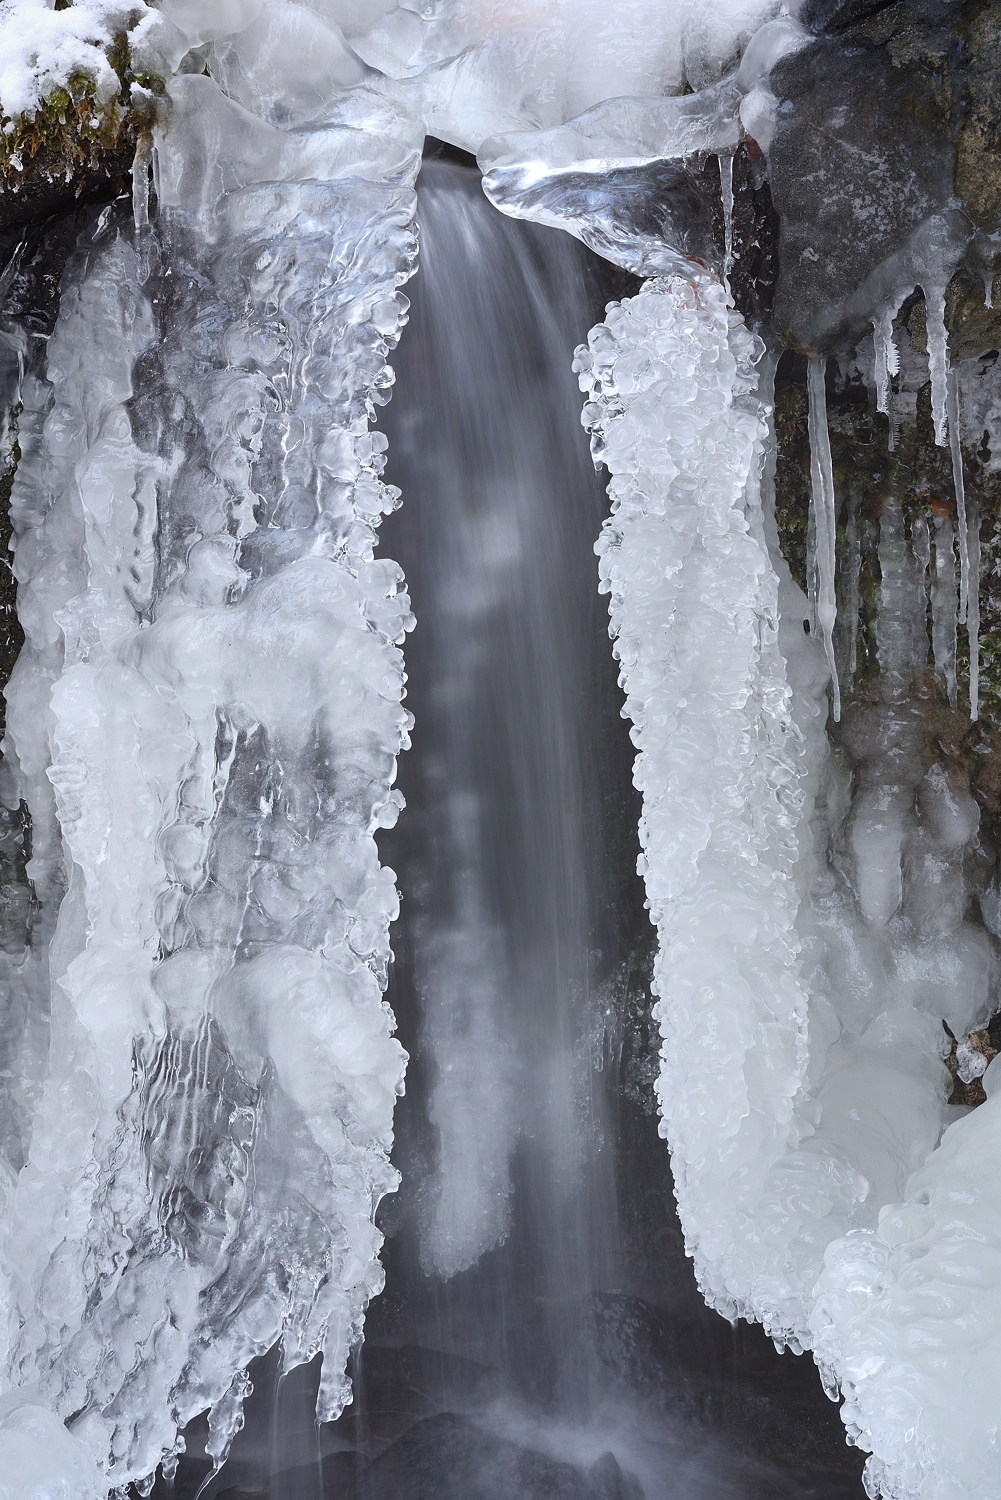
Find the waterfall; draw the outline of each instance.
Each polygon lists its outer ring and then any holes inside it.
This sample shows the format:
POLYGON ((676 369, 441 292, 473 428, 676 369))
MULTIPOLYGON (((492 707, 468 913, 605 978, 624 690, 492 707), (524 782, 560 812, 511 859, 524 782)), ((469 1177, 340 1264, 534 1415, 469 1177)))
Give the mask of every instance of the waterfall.
MULTIPOLYGON (((535 1235, 564 1246, 549 1273, 562 1296, 572 1295, 581 1253, 557 1224, 565 1202, 580 1190, 585 1157, 601 1120, 591 1120, 596 943, 611 924, 601 911, 604 748, 593 716, 613 709, 610 675, 595 647, 591 541, 600 517, 601 492, 578 440, 568 356, 587 305, 581 258, 570 243, 542 244, 512 230, 484 201, 474 173, 441 161, 427 163, 420 197, 421 283, 401 376, 422 392, 421 406, 386 410, 391 470, 408 500, 388 526, 388 543, 404 556, 421 623, 408 652, 408 673, 415 686, 416 748, 402 785, 417 777, 406 844, 415 863, 396 944, 411 952, 420 1028, 416 1056, 427 1075, 435 1164, 422 1217, 421 1258, 428 1273, 446 1277, 473 1265, 510 1231, 513 1157, 528 1153, 535 1235)), ((593 1221, 614 1223, 614 1195, 586 1211, 593 1221)))
MULTIPOLYGON (((1001 1500, 996 1459, 1001 1320, 991 1166, 997 1151, 1000 954, 993 505, 1001 416, 991 292, 1000 260, 993 156, 996 40, 989 6, 937 13, 920 38, 899 6, 873 15, 841 0, 637 3, 628 21, 596 0, 217 0, 7 0, 0 10, 1 449, 17 616, 6 583, 0 841, 0 1485, 18 1499, 117 1500, 178 1483, 220 1492, 223 1466, 268 1486, 279 1459, 255 1464, 240 1436, 255 1380, 308 1392, 316 1422, 309 1481, 379 1500, 439 1471, 457 1494, 666 1497, 713 1405, 726 1325, 753 1319, 778 1348, 811 1354, 881 1500, 1001 1500), (428 131, 480 165, 431 162, 422 184, 423 286, 401 364, 411 395, 379 425, 418 253, 416 180, 428 131), (420 1392, 401 1429, 377 1434, 379 1370, 420 1392), (641 1198, 722 1319, 699 1322, 641 1198), (594 463, 609 470, 608 516, 571 410, 577 373, 594 463), (617 696, 591 580, 593 535, 623 700, 617 696), (692 1374, 678 1319, 713 1351, 692 1374), (657 1110, 670 1157, 648 1140, 657 1110)), ((736 1496, 753 1443, 719 1471, 736 1496)))

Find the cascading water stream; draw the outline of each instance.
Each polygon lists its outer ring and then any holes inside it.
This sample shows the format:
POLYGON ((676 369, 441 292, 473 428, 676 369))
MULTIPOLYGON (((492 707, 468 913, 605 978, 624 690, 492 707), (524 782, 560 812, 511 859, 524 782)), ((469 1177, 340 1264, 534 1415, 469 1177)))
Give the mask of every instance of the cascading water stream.
POLYGON ((417 725, 400 773, 408 814, 379 843, 403 890, 388 993, 411 1059, 395 1126, 401 1192, 382 1206, 387 1288, 369 1307, 349 1411, 316 1440, 307 1428, 315 1385, 300 1372, 276 1390, 273 1368, 254 1370, 255 1391, 229 1465, 209 1491, 267 1492, 271 1500, 319 1500, 319 1496, 427 1500, 633 1500, 637 1474, 647 1500, 743 1500, 825 1467, 818 1494, 848 1500, 858 1482, 830 1410, 806 1362, 779 1359, 763 1335, 738 1337, 699 1300, 671 1205, 671 1182, 650 1106, 654 1067, 647 981, 651 931, 635 869, 637 806, 592 550, 605 502, 582 439, 571 354, 609 273, 564 235, 506 221, 485 202, 473 170, 431 159, 418 184, 421 255, 393 401, 379 424, 390 438, 388 473, 405 495, 379 540, 404 566, 420 625, 408 639, 408 697, 417 725), (791 1408, 807 1433, 794 1453, 772 1426, 791 1408), (717 1446, 726 1430, 736 1451, 717 1446))

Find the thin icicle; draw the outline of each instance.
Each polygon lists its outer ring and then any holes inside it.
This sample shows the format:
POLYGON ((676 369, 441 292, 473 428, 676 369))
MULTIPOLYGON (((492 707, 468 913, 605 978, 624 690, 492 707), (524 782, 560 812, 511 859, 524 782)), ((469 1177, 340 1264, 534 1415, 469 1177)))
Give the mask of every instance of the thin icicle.
POLYGON ((853 494, 850 502, 847 526, 847 547, 848 569, 846 606, 848 635, 846 658, 846 691, 850 695, 854 687, 858 642, 860 599, 861 545, 859 532, 857 496, 853 494))
MULTIPOLYGON (((891 377, 899 373, 900 363, 899 352, 893 334, 893 323, 902 298, 893 307, 888 306, 873 322, 875 359, 875 374, 877 393, 877 410, 889 416, 892 396, 891 377)), ((892 427, 891 423, 891 447, 892 443, 892 427)))
POLYGON ((957 598, 953 519, 949 512, 942 510, 934 515, 935 535, 935 558, 931 592, 932 620, 932 639, 935 667, 945 680, 950 704, 955 709, 957 700, 956 665, 957 633, 957 598))
POLYGON ((734 200, 733 177, 734 159, 732 155, 720 155, 718 159, 721 185, 721 191, 724 222, 724 238, 725 248, 724 277, 728 282, 733 262, 733 214, 734 200))
POLYGON ((922 571, 922 585, 927 587, 927 575, 931 560, 931 545, 928 525, 924 517, 918 517, 914 522, 912 528, 912 547, 914 555, 922 571))
POLYGON ((976 721, 979 716, 979 630, 980 622, 979 599, 980 569, 980 519, 978 506, 973 504, 969 519, 968 548, 971 569, 971 583, 966 616, 969 640, 970 680, 970 721, 976 721))
POLYGON ((145 132, 138 137, 132 168, 132 197, 134 222, 137 232, 149 227, 149 171, 152 153, 151 136, 145 132))
POLYGON ((970 586, 970 557, 961 440, 961 431, 958 382, 956 372, 950 369, 947 373, 947 412, 958 530, 961 570, 958 619, 962 623, 966 623, 970 586))
POLYGON ((983 280, 985 291, 985 307, 989 310, 993 310, 993 295, 996 276, 991 273, 984 273, 983 280))
POLYGON ((833 634, 837 613, 835 586, 835 496, 826 402, 826 357, 810 359, 808 369, 809 418, 812 491, 811 504, 815 534, 815 564, 810 582, 815 615, 821 633, 832 678, 832 708, 834 721, 839 721, 841 709, 840 690, 833 643, 833 634))
POLYGON ((932 412, 935 431, 935 441, 938 446, 945 446, 947 439, 948 370, 949 366, 947 332, 945 324, 945 284, 932 284, 924 288, 926 307, 926 324, 929 368, 931 379, 932 412))

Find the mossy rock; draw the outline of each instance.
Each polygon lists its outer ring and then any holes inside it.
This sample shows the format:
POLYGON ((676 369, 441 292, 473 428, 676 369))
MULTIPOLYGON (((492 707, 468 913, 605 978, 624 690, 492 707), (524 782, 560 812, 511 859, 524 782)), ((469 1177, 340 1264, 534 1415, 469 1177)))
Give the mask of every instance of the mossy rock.
POLYGON ((82 73, 71 76, 65 87, 52 90, 33 115, 10 121, 0 114, 0 231, 30 224, 92 195, 115 196, 130 174, 139 141, 150 130, 162 105, 164 80, 133 72, 127 37, 118 37, 108 57, 122 85, 117 96, 101 104, 96 100, 94 81, 82 73))
POLYGON ((955 153, 955 188, 973 222, 990 235, 1001 228, 1001 4, 994 1, 965 11, 960 33, 964 46, 965 97, 961 123, 956 136, 955 153))

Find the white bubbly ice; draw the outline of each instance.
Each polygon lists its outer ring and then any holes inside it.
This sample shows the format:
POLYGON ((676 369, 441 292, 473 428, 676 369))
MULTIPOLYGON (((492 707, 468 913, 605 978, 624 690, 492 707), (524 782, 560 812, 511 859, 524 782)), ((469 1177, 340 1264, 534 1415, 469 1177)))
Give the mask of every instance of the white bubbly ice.
POLYGON ((403 800, 391 787, 409 728, 400 645, 412 619, 398 566, 373 556, 376 524, 397 499, 380 481, 385 443, 369 426, 393 381, 386 359, 405 318, 422 125, 403 104, 380 93, 331 21, 298 6, 243 5, 239 37, 204 24, 204 7, 164 6, 212 55, 213 78, 183 74, 172 81, 170 128, 155 141, 156 224, 133 227, 117 207, 92 220, 62 278, 59 322, 41 355, 16 326, 3 333, 22 363, 19 465, 11 504, 24 648, 8 689, 7 802, 26 799, 36 829, 29 872, 51 932, 47 1051, 18 1162, 3 1173, 0 1493, 27 1500, 43 1477, 74 1500, 172 1469, 180 1426, 209 1410, 209 1452, 221 1462, 240 1423, 248 1361, 282 1339, 286 1367, 324 1353, 317 1415, 330 1420, 351 1396, 344 1365, 382 1278, 373 1210, 397 1180, 387 1158, 405 1058, 383 997, 396 897, 393 871, 380 869, 373 831, 396 821, 403 800), (297 65, 304 49, 316 60, 322 90, 297 65), (67 1422, 62 1445, 48 1441, 54 1419, 67 1422))
POLYGON ((609 466, 612 512, 597 550, 638 754, 634 778, 644 797, 641 868, 660 941, 654 981, 663 1040, 660 1096, 687 1242, 706 1298, 724 1313, 757 1317, 780 1343, 813 1349, 831 1394, 843 1388, 849 1435, 874 1453, 866 1469, 869 1492, 905 1500, 1001 1495, 992 1449, 1001 1358, 996 1266, 1001 1244, 987 1161, 998 1100, 940 1134, 947 1117, 941 1018, 961 1037, 990 1013, 999 973, 998 946, 991 933, 964 918, 971 897, 964 868, 980 819, 962 769, 930 761, 907 695, 926 658, 924 563, 907 546, 899 505, 884 503, 880 534, 879 695, 849 710, 841 733, 855 764, 854 779, 823 736, 824 666, 818 643, 802 632, 808 607, 778 553, 768 496, 769 378, 764 348, 743 326, 719 283, 692 268, 691 276, 652 279, 636 297, 612 306, 577 358, 594 455, 609 466))

